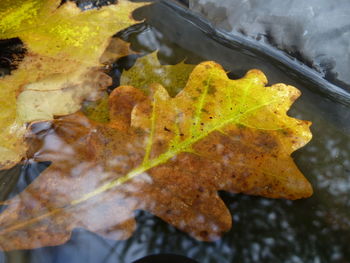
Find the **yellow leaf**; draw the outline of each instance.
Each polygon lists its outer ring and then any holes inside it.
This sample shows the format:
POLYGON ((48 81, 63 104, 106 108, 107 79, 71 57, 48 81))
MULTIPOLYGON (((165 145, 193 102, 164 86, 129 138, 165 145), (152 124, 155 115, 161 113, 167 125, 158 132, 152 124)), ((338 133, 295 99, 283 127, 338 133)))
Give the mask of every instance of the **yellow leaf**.
POLYGON ((102 90, 106 88, 111 82, 110 78, 102 72, 100 58, 108 45, 112 36, 117 32, 135 23, 131 16, 131 12, 145 3, 134 3, 124 0, 119 0, 117 5, 110 5, 97 10, 89 10, 82 12, 73 2, 68 2, 57 8, 61 1, 53 0, 30 0, 12 1, 6 0, 0 2, 0 39, 18 37, 23 41, 28 52, 26 56, 17 69, 12 74, 0 80, 0 101, 1 105, 0 120, 0 169, 9 168, 19 161, 23 156, 26 146, 23 142, 24 127, 25 123, 37 120, 51 119, 55 115, 63 115, 75 112, 79 109, 82 101, 86 99, 96 99, 102 90))
POLYGON ((312 190, 311 186, 294 164, 290 154, 310 141, 312 137, 309 127, 311 123, 290 117, 286 113, 294 101, 300 95, 300 91, 292 86, 281 84, 266 86, 267 80, 264 74, 258 70, 250 70, 242 79, 234 80, 229 79, 221 66, 213 62, 205 62, 197 66, 191 74, 186 86, 175 98, 171 98, 163 87, 157 84, 152 87, 152 103, 143 103, 138 105, 133 109, 131 123, 132 127, 148 131, 148 140, 144 162, 137 171, 147 170, 165 162, 182 152, 192 153, 210 159, 223 159, 217 151, 211 148, 214 143, 225 146, 221 136, 244 141, 250 148, 270 147, 270 151, 264 156, 253 155, 246 157, 242 160, 236 160, 238 156, 230 156, 232 162, 242 162, 242 171, 238 164, 235 173, 247 173, 248 166, 251 179, 247 175, 246 190, 239 191, 251 194, 257 194, 272 198, 281 197, 292 199, 311 196, 312 190), (256 176, 261 175, 262 183, 270 187, 254 189, 256 176), (161 142, 166 145, 160 153, 155 146, 161 142), (276 191, 269 191, 274 187, 276 191))
POLYGON ((17 1, 9 0, 2 0, 0 4, 0 38, 13 38, 18 36, 21 31, 25 31, 31 28, 35 27, 40 23, 44 23, 44 20, 40 21, 40 17, 42 19, 46 16, 50 16, 53 11, 57 8, 61 1, 59 0, 15 0, 17 1))
MULTIPOLYGON (((82 63, 89 65, 96 65, 101 55, 108 45, 111 36, 117 32, 130 26, 137 22, 130 17, 133 10, 146 4, 142 3, 135 3, 124 0, 119 0, 118 4, 106 6, 96 10, 95 9, 82 12, 73 2, 68 2, 56 9, 57 5, 60 1, 54 0, 29 0, 24 2, 17 8, 22 9, 27 5, 31 6, 23 11, 32 14, 28 19, 24 20, 19 25, 14 25, 15 22, 9 24, 0 34, 0 39, 19 37, 26 44, 26 48, 31 52, 61 59, 63 57, 72 60, 77 60, 82 63)), ((17 17, 16 11, 19 11, 11 6, 12 1, 6 1, 0 5, 7 15, 0 22, 5 25, 11 21, 15 21, 17 17)))

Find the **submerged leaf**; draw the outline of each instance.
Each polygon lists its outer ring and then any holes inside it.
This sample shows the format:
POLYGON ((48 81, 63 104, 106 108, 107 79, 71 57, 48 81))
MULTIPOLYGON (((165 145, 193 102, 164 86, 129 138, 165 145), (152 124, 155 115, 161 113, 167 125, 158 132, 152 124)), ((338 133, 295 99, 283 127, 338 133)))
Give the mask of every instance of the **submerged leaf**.
POLYGON ((95 100, 100 97, 102 91, 112 83, 111 78, 98 68, 91 68, 88 70, 85 68, 69 74, 62 74, 55 76, 51 75, 50 77, 26 86, 25 90, 18 96, 17 103, 17 114, 18 118, 25 122, 30 122, 36 120, 49 120, 55 116, 60 116, 70 114, 79 110, 83 100, 95 100))
POLYGON ((34 124, 29 138, 33 146, 28 154, 38 161, 52 161, 51 166, 21 193, 7 202, 8 206, 0 216, 0 245, 3 250, 23 249, 62 244, 68 240, 74 227, 82 227, 109 238, 120 239, 129 237, 135 229, 134 211, 138 209, 146 210, 200 240, 215 240, 231 227, 231 215, 218 194, 219 190, 278 198, 296 199, 311 196, 312 187, 295 165, 290 154, 310 140, 309 122, 287 117, 286 112, 301 92, 293 87, 282 84, 265 87, 266 77, 259 70, 251 70, 240 80, 230 80, 223 69, 214 62, 204 62, 194 69, 185 88, 173 99, 160 84, 153 85, 149 97, 131 86, 121 86, 110 95, 110 122, 106 124, 93 122, 80 113, 60 118, 53 121, 34 124))
MULTIPOLYGON (((155 52, 138 59, 133 67, 128 70, 123 72, 121 76, 121 84, 124 85, 134 86, 139 88, 146 93, 150 93, 149 86, 153 83, 157 83, 164 86, 171 96, 175 96, 185 85, 188 79, 190 73, 193 69, 195 65, 189 65, 182 62, 175 65, 161 65, 158 60, 156 51, 155 52)), ((107 96, 97 101, 87 101, 81 111, 89 118, 96 121, 105 123, 109 121, 108 102, 108 96, 107 96)), ((109 50, 103 55, 104 59, 102 60, 114 60, 120 58, 115 56, 115 50, 118 50, 113 43, 109 50), (109 55, 109 59, 105 59, 107 54, 109 55)), ((130 50, 128 45, 125 45, 122 40, 116 40, 115 43, 124 44, 124 48, 119 51, 119 54, 130 54, 130 50)))
POLYGON ((103 97, 96 101, 88 101, 83 104, 82 111, 88 118, 97 122, 107 123, 110 121, 109 116, 109 107, 108 100, 109 102, 109 97, 107 93, 104 93, 103 97))
POLYGON ((150 54, 142 57, 138 59, 133 67, 128 70, 123 72, 121 78, 121 85, 127 85, 136 87, 148 93, 148 88, 150 84, 157 83, 163 85, 166 90, 168 91, 171 96, 175 96, 185 85, 187 81, 190 74, 194 67, 193 65, 185 64, 184 62, 174 65, 161 65, 157 57, 157 51, 150 54))
MULTIPOLYGON (((0 101, 1 105, 0 120, 0 169, 10 168, 23 157, 26 147, 23 141, 24 127, 25 123, 37 120, 49 120, 55 115, 66 115, 77 111, 80 107, 81 102, 86 99, 96 99, 105 88, 111 83, 111 78, 102 72, 100 59, 102 55, 108 59, 111 55, 104 52, 110 41, 111 37, 117 32, 135 23, 131 16, 133 10, 145 4, 143 3, 134 3, 124 0, 119 0, 117 5, 110 5, 97 10, 89 10, 82 12, 72 1, 59 6, 61 1, 53 0, 28 0, 12 1, 6 0, 0 2, 0 39, 18 37, 23 41, 28 52, 26 56, 17 69, 12 74, 0 80, 0 101)), ((123 43, 122 51, 124 56, 126 44, 123 43)))
POLYGON ((110 64, 121 58, 132 54, 136 54, 135 52, 131 50, 130 45, 130 43, 126 42, 123 40, 119 38, 112 38, 108 46, 100 58, 100 63, 105 64, 110 64))

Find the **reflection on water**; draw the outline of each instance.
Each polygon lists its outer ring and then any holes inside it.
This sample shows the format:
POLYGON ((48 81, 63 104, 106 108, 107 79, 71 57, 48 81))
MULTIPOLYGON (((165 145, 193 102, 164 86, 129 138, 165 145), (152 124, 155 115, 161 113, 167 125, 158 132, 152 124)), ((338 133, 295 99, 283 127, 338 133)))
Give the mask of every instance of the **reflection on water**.
POLYGON ((242 1, 228 0, 190 0, 190 7, 207 18, 218 27, 234 34, 242 34, 261 42, 266 43, 286 52, 321 73, 325 78, 349 91, 350 91, 350 77, 347 70, 350 66, 350 60, 348 54, 348 47, 350 43, 349 34, 349 23, 350 17, 348 12, 350 8, 349 1, 340 0, 335 4, 327 0, 291 1, 281 1, 269 0, 262 2, 251 0, 242 1))
MULTIPOLYGON (((178 253, 194 258, 203 263, 256 262, 269 262, 306 263, 323 262, 350 263, 350 148, 349 113, 350 109, 336 104, 308 91, 304 82, 282 70, 276 65, 238 50, 231 51, 205 36, 187 24, 182 39, 176 42, 169 34, 177 35, 184 30, 180 18, 171 22, 175 25, 166 33, 154 18, 152 21, 159 29, 141 26, 134 31, 126 31, 122 36, 133 41, 133 47, 139 51, 147 52, 159 47, 162 63, 176 63, 186 58, 189 63, 197 63, 202 60, 213 59, 221 63, 237 77, 249 68, 257 67, 263 69, 272 83, 283 82, 292 84, 303 90, 304 95, 295 105, 290 114, 299 118, 313 121, 312 129, 314 138, 308 145, 294 154, 296 162, 305 175, 313 183, 315 194, 309 199, 296 201, 274 200, 241 195, 221 194, 233 217, 233 227, 221 240, 211 243, 197 241, 150 214, 141 211, 137 212, 137 229, 131 238, 124 241, 115 241, 103 238, 84 229, 75 229, 69 242, 65 245, 25 251, 17 251, 1 253, 0 262, 31 262, 35 263, 48 262, 112 262, 129 263, 148 254, 159 253, 178 253), (186 38, 191 40, 191 44, 184 44, 186 38)), ((32 163, 24 166, 14 192, 19 192, 50 164, 48 163, 32 163)), ((19 174, 20 167, 8 172, 1 172, 2 182, 9 188, 15 184, 8 179, 10 174, 19 174)), ((118 64, 114 68, 120 70, 124 65, 118 64)))

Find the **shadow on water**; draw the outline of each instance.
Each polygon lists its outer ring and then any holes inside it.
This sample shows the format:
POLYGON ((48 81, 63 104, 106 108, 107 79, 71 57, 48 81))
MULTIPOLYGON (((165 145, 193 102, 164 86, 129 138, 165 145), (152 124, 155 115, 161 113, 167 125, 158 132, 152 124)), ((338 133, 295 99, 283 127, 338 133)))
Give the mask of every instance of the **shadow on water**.
MULTIPOLYGON (((315 193, 310 199, 296 201, 276 200, 240 195, 220 193, 233 217, 233 227, 221 240, 212 243, 200 242, 177 230, 152 215, 142 211, 136 211, 138 225, 135 233, 130 239, 123 241, 114 241, 105 239, 83 229, 74 230, 71 240, 63 246, 42 248, 28 251, 14 251, 1 254, 0 263, 25 262, 41 263, 54 262, 79 262, 128 263, 150 254, 163 253, 175 253, 185 255, 202 263, 257 262, 311 263, 321 262, 350 263, 350 108, 331 100, 316 92, 315 83, 287 70, 275 61, 241 48, 232 49, 212 39, 195 25, 176 14, 164 5, 159 6, 146 8, 136 14, 141 17, 146 15, 148 24, 142 24, 124 31, 118 35, 131 42, 134 50, 145 53, 158 49, 161 62, 165 64, 174 64, 185 59, 186 63, 197 63, 204 60, 215 60, 223 65, 233 78, 242 76, 248 69, 257 68, 263 70, 268 77, 270 83, 284 82, 295 86, 302 90, 303 95, 294 105, 289 115, 313 121, 312 129, 314 138, 307 146, 294 153, 295 160, 302 171, 313 184, 315 193)), ((4 189, 12 189, 12 194, 20 191, 50 164, 37 164, 33 163, 0 173, 2 199, 8 194, 4 189)), ((112 73, 118 75, 124 66, 117 62, 112 73)), ((125 61, 125 65, 133 62, 125 61)))

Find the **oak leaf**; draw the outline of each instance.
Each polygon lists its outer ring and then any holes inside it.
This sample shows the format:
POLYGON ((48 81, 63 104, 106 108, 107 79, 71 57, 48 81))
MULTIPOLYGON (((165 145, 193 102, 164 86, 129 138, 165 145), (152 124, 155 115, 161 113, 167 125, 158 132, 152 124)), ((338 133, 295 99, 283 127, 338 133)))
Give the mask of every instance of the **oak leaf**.
MULTIPOLYGON (((111 53, 105 54, 104 52, 114 34, 119 31, 137 22, 131 18, 131 12, 145 3, 134 3, 124 0, 119 0, 117 5, 110 5, 97 10, 88 10, 83 12, 71 1, 60 6, 61 0, 21 0, 15 1, 5 0, 0 2, 0 39, 19 37, 23 42, 27 51, 27 55, 12 74, 0 80, 0 102, 1 106, 0 119, 0 169, 5 169, 10 167, 21 160, 26 149, 23 139, 25 131, 25 123, 37 120, 47 120, 52 119, 54 115, 64 115, 78 111, 83 100, 98 98, 102 89, 106 88, 112 81, 103 71, 100 59, 102 55, 104 60, 111 56, 111 53)), ((125 48, 119 49, 125 54, 125 48)))
POLYGON ((21 193, 7 202, 8 206, 0 216, 0 245, 3 250, 23 249, 62 244, 68 240, 74 227, 82 227, 109 238, 120 239, 129 237, 135 229, 134 211, 138 209, 146 210, 200 240, 215 240, 231 228, 231 215, 218 194, 218 190, 277 198, 298 199, 312 195, 312 187, 295 165, 290 154, 310 140, 309 122, 288 117, 286 112, 300 93, 295 87, 279 84, 265 87, 267 80, 263 73, 257 70, 251 70, 242 79, 230 80, 221 66, 213 62, 203 62, 194 69, 185 88, 173 99, 161 85, 152 85, 150 95, 146 96, 138 89, 128 86, 119 87, 110 95, 110 122, 106 124, 93 122, 80 113, 32 125, 32 135, 28 137, 33 146, 27 154, 37 161, 52 161, 51 165, 30 185, 21 193))

